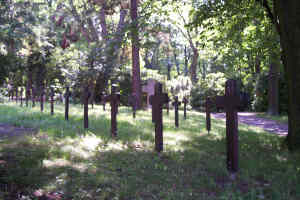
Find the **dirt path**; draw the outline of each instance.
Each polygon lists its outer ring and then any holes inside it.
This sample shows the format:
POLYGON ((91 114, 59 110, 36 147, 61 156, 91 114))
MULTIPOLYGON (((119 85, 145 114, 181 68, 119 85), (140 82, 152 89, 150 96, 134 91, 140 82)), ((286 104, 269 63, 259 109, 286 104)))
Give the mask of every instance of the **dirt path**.
MULTIPOLYGON (((238 119, 239 123, 243 123, 252 126, 254 126, 262 128, 266 131, 280 135, 282 135, 283 136, 288 134, 288 125, 286 124, 280 123, 273 120, 257 117, 255 113, 248 113, 244 112, 242 113, 238 113, 238 119)), ((213 113, 212 115, 214 118, 221 119, 225 119, 225 113, 213 113)))
POLYGON ((0 139, 8 138, 9 137, 22 136, 27 134, 28 135, 33 134, 37 132, 37 130, 32 128, 16 127, 11 125, 5 124, 1 124, 0 122, 0 139))

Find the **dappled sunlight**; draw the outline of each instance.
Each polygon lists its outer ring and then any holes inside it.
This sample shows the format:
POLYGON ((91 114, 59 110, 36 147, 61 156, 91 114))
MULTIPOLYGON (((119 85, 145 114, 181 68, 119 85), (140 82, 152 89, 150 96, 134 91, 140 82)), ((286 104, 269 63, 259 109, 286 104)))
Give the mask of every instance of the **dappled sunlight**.
POLYGON ((89 165, 85 163, 73 162, 70 161, 65 159, 59 158, 60 159, 48 160, 43 160, 43 166, 47 168, 51 168, 66 167, 70 167, 75 169, 81 172, 83 172, 88 169, 89 165))

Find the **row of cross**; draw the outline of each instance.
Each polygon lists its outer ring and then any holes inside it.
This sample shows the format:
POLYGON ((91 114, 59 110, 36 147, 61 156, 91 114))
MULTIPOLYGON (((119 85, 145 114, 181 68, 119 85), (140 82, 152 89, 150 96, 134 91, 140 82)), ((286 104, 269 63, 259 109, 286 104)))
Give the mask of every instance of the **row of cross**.
MULTIPOLYGON (((236 81, 234 80, 227 80, 225 87, 225 96, 218 96, 213 100, 209 98, 206 99, 206 126, 208 133, 211 129, 211 125, 210 108, 214 104, 218 107, 224 108, 226 112, 226 139, 227 155, 227 159, 226 164, 229 171, 234 173, 238 171, 238 122, 237 107, 241 104, 240 99, 236 81)), ((168 103, 168 95, 162 92, 162 84, 158 82, 155 86, 155 94, 150 97, 150 102, 152 106, 152 120, 155 124, 155 150, 160 153, 163 149, 163 126, 162 109, 164 104, 168 103)), ((178 110, 179 102, 176 96, 173 104, 175 108, 175 124, 178 128, 178 110)), ((184 115, 186 116, 186 112, 184 115)))
MULTIPOLYGON (((238 172, 238 123, 237 108, 240 104, 239 91, 238 93, 237 84, 235 80, 227 80, 225 87, 225 96, 218 96, 214 99, 206 98, 206 127, 209 134, 211 127, 211 119, 210 114, 211 106, 215 104, 218 107, 224 108, 226 112, 226 136, 227 158, 227 167, 230 172, 238 172)), ((162 83, 156 83, 154 95, 150 96, 150 103, 152 106, 152 121, 155 125, 155 150, 159 152, 163 151, 163 117, 162 112, 164 104, 169 104, 169 98, 167 94, 162 92, 162 83)), ((120 95, 116 91, 114 84, 111 88, 111 94, 103 97, 102 102, 110 102, 111 112, 111 133, 112 137, 117 137, 117 120, 118 106, 120 102, 120 95)), ((84 91, 84 128, 88 128, 88 101, 91 95, 87 86, 84 91)), ((70 97, 69 87, 66 87, 65 100, 65 120, 69 120, 69 95, 70 97)), ((178 112, 178 108, 181 104, 176 96, 173 103, 175 114, 175 126, 179 127, 178 112)), ((133 110, 133 117, 136 118, 136 100, 135 96, 130 96, 129 101, 133 110)), ((50 100, 51 115, 54 115, 54 91, 51 87, 50 100)), ((186 97, 183 99, 184 107, 184 119, 186 119, 186 106, 188 101, 186 97)), ((43 111, 43 99, 41 94, 41 111, 43 111)), ((26 105, 28 100, 26 97, 26 105)), ((21 106, 22 104, 22 97, 21 99, 21 106)), ((167 111, 169 110, 167 105, 167 111)))

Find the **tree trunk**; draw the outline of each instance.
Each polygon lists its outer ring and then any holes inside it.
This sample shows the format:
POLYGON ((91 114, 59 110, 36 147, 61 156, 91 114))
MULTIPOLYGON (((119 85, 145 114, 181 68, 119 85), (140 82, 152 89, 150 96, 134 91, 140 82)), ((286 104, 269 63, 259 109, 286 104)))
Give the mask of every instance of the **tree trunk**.
POLYGON ((131 7, 130 11, 132 23, 133 26, 131 31, 132 43, 132 91, 132 95, 136 97, 137 104, 136 104, 138 109, 141 108, 141 85, 140 72, 139 53, 139 45, 138 26, 138 22, 137 7, 138 5, 137 0, 131 0, 131 7))
POLYGON ((269 75, 268 80, 269 78, 268 85, 268 114, 274 116, 279 114, 279 65, 278 61, 276 54, 275 56, 273 55, 271 59, 270 69, 269 71, 269 75))
POLYGON ((177 59, 177 54, 175 53, 175 49, 174 51, 174 57, 176 68, 177 74, 179 77, 180 73, 180 65, 178 60, 177 59))
POLYGON ((283 52, 284 61, 285 67, 285 72, 288 78, 288 93, 289 101, 288 105, 289 127, 287 141, 288 148, 292 151, 300 148, 300 87, 300 36, 299 38, 300 30, 300 0, 291 0, 287 1, 277 0, 273 0, 278 16, 279 20, 280 38, 281 45, 283 52))
POLYGON ((190 67, 190 74, 192 83, 195 84, 197 81, 197 73, 196 75, 197 66, 199 55, 197 48, 193 46, 193 52, 192 63, 190 67))
POLYGON ((185 63, 184 72, 184 76, 187 76, 188 74, 188 59, 187 48, 186 45, 184 51, 185 63))

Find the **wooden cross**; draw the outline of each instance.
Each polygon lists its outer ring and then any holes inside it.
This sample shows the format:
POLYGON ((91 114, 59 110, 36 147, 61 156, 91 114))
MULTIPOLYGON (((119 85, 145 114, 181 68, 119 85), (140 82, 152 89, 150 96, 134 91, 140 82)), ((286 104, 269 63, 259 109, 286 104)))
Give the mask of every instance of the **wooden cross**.
POLYGON ((16 91, 15 96, 16 94, 15 98, 16 96, 15 100, 17 104, 18 102, 18 87, 16 87, 16 89, 15 93, 16 91))
POLYGON ((133 118, 136 118, 136 113, 137 103, 137 99, 136 94, 131 94, 133 95, 129 96, 128 101, 129 103, 132 107, 133 114, 133 118))
POLYGON ((155 91, 154 95, 150 96, 150 103, 152 106, 152 120, 155 124, 155 149, 157 152, 161 152, 163 149, 163 121, 162 112, 163 104, 167 103, 168 101, 168 96, 166 93, 162 93, 162 84, 160 83, 156 83, 155 87, 155 91))
POLYGON ((206 109, 206 128, 208 132, 208 135, 211 129, 211 106, 212 102, 210 98, 208 97, 207 96, 205 105, 206 109))
POLYGON ((65 98, 65 120, 68 120, 69 118, 69 94, 70 96, 69 91, 69 86, 66 87, 65 98))
POLYGON ((42 113, 44 109, 44 97, 43 99, 44 95, 44 89, 45 88, 41 87, 40 98, 40 109, 42 113))
POLYGON ((26 107, 28 107, 28 103, 30 95, 30 91, 29 84, 27 81, 26 88, 26 98, 25 96, 26 100, 26 107))
POLYGON ((186 97, 183 98, 184 108, 184 118, 186 121, 187 116, 186 118, 186 109, 188 102, 188 98, 186 97))
POLYGON ((238 121, 237 108, 240 104, 240 99, 236 80, 228 80, 226 81, 225 90, 225 96, 217 96, 216 99, 216 106, 225 108, 226 114, 226 131, 227 151, 227 168, 229 171, 234 173, 238 171, 238 121))
POLYGON ((151 108, 150 97, 151 96, 154 94, 155 87, 156 81, 152 79, 150 79, 147 81, 147 85, 143 86, 142 88, 142 92, 143 92, 147 93, 147 108, 151 108))
POLYGON ((179 118, 178 109, 181 104, 182 103, 178 101, 178 96, 175 96, 174 98, 173 107, 174 105, 175 117, 175 127, 178 128, 179 126, 179 118))
POLYGON ((120 102, 120 94, 116 93, 118 94, 115 93, 116 89, 115 86, 112 86, 111 89, 111 95, 105 96, 104 98, 104 102, 110 102, 111 110, 111 133, 112 137, 116 137, 117 135, 117 120, 118 106, 120 102))
POLYGON ((21 105, 20 103, 21 108, 23 105, 23 91, 24 91, 23 87, 21 87, 20 96, 21 96, 20 101, 21 105))
POLYGON ((88 109, 89 99, 91 95, 90 90, 89 92, 89 88, 90 87, 86 86, 84 92, 83 100, 84 102, 84 128, 87 129, 88 127, 88 109))
POLYGON ((51 106, 50 104, 51 114, 52 116, 54 113, 54 88, 51 87, 50 102, 51 106))
POLYGON ((35 90, 33 86, 32 88, 32 94, 31 98, 32 102, 32 107, 35 107, 35 90))

